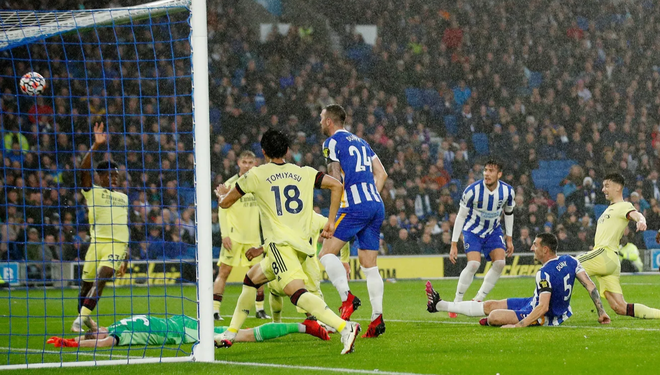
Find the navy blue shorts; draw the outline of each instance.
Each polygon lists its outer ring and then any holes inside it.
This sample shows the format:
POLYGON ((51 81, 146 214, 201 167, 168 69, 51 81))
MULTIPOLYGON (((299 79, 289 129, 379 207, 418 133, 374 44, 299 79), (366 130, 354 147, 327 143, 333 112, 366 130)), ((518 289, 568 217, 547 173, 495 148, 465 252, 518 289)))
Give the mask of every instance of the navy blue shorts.
POLYGON ((339 211, 336 223, 335 237, 343 241, 347 242, 355 237, 359 243, 359 249, 364 250, 379 250, 380 231, 385 215, 384 206, 381 205, 373 206, 361 211, 357 211, 353 208, 349 211, 339 211))
MULTIPOLYGON (((533 296, 528 298, 511 298, 507 299, 507 309, 515 312, 519 322, 529 315, 534 308, 531 303, 533 299, 533 296)), ((542 316, 537 322, 531 324, 532 326, 539 325, 544 325, 546 321, 546 317, 542 316)))
POLYGON ((494 231, 489 235, 484 238, 482 238, 472 232, 463 231, 465 252, 481 252, 487 261, 491 261, 490 255, 491 251, 500 248, 506 250, 506 246, 503 237, 503 233, 500 227, 499 229, 494 231))

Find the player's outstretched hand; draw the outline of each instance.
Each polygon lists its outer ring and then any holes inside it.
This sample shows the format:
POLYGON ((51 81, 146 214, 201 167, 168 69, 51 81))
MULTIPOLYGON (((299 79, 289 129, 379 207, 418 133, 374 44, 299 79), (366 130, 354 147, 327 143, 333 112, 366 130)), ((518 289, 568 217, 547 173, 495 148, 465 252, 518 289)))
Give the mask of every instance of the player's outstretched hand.
MULTIPOLYGON (((233 250, 232 249, 232 243, 231 238, 227 236, 222 239, 223 247, 229 251, 233 250)), ((251 260, 250 258, 249 260, 251 260)))
POLYGON ((127 262, 124 261, 116 272, 115 276, 116 278, 120 278, 124 276, 126 272, 127 268, 127 262))
POLYGON ((607 313, 602 314, 604 315, 599 316, 599 318, 598 320, 600 324, 610 324, 611 322, 610 318, 607 313))
POLYGON ((216 187, 215 191, 216 197, 220 200, 221 200, 223 196, 227 194, 230 190, 228 187, 223 184, 220 184, 216 187))
POLYGON ((263 247, 251 247, 251 248, 247 250, 245 254, 247 259, 250 261, 256 257, 259 256, 264 253, 264 251, 263 247))
POLYGON ((636 230, 637 232, 641 231, 645 231, 647 229, 647 225, 645 221, 638 221, 636 224, 636 230))
POLYGON ((507 257, 511 257, 514 251, 514 246, 512 240, 512 238, 508 236, 506 236, 506 248, 507 246, 506 255, 507 257))
POLYGON ((99 145, 103 145, 106 143, 107 139, 107 135, 104 131, 104 124, 102 121, 99 125, 99 123, 95 123, 94 128, 94 137, 95 143, 99 145))
POLYGON ((350 277, 351 274, 350 269, 350 264, 348 263, 342 263, 346 271, 347 276, 347 280, 348 280, 352 279, 350 277))
POLYGON ((321 234, 322 237, 328 239, 333 237, 335 230, 335 223, 333 222, 327 221, 325 225, 321 234))
POLYGON ((449 255, 449 259, 452 264, 456 264, 457 256, 458 252, 457 245, 455 242, 452 242, 449 255))

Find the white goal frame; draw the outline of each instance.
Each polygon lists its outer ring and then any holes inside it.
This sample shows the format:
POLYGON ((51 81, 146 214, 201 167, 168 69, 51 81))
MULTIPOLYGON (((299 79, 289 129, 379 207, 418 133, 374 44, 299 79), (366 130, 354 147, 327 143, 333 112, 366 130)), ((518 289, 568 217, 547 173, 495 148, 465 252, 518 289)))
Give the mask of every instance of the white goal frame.
POLYGON ((195 142, 194 147, 195 167, 196 245, 198 318, 199 322, 198 328, 199 342, 194 345, 190 356, 178 357, 155 357, 139 358, 131 357, 115 360, 96 360, 72 362, 31 363, 11 365, 0 365, 0 369, 25 369, 55 367, 72 367, 129 364, 180 362, 194 361, 199 362, 214 362, 214 357, 212 296, 213 276, 211 209, 210 140, 208 74, 208 43, 206 0, 161 0, 132 7, 86 10, 74 10, 66 12, 38 12, 0 10, 0 51, 13 47, 79 29, 92 28, 98 25, 111 24, 119 24, 132 20, 161 15, 178 8, 191 13, 190 23, 191 27, 190 41, 191 45, 191 68, 193 91, 193 118, 195 142))

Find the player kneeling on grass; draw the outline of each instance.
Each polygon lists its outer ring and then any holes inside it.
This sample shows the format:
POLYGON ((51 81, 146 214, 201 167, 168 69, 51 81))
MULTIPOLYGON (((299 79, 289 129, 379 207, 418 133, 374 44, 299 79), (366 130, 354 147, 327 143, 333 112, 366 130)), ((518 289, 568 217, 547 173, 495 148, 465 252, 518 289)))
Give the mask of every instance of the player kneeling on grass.
MULTIPOLYGON (((81 347, 85 348, 123 346, 174 345, 194 343, 198 341, 198 320, 187 316, 179 315, 164 319, 146 315, 138 315, 123 319, 106 328, 101 326, 97 331, 89 331, 83 336, 71 339, 52 337, 47 340, 47 344, 52 344, 56 347, 81 347)), ((294 333, 306 333, 324 340, 330 340, 327 331, 316 322, 307 320, 302 323, 269 323, 250 329, 240 329, 234 341, 247 342, 259 342, 274 339, 294 333)), ((214 333, 220 334, 226 331, 228 327, 214 327, 214 333)))
POLYGON ((547 325, 556 326, 568 319, 572 314, 570 303, 574 282, 576 277, 587 290, 598 312, 598 321, 602 324, 610 324, 610 319, 604 310, 598 291, 595 285, 581 266, 578 260, 568 255, 557 256, 557 248, 558 242, 555 235, 548 233, 541 233, 535 239, 532 246, 536 260, 540 261, 543 265, 536 275, 536 287, 533 298, 512 298, 496 301, 479 302, 475 301, 449 302, 441 300, 439 295, 432 287, 431 283, 427 281, 426 292, 428 299, 427 310, 432 313, 440 311, 445 311, 457 313, 469 316, 488 316, 480 321, 482 325, 502 326, 504 328, 513 328, 540 325, 547 325))

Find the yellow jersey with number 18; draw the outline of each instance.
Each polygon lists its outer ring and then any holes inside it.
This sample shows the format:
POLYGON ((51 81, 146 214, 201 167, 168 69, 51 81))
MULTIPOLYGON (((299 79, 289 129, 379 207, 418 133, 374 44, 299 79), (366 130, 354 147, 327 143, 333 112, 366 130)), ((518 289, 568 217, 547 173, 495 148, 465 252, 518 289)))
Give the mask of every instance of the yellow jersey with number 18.
POLYGON ((629 220, 627 215, 631 212, 636 210, 634 206, 629 202, 622 201, 616 203, 610 204, 602 214, 598 220, 595 236, 595 244, 594 249, 604 248, 613 252, 618 250, 620 241, 629 220))
POLYGON ((242 194, 252 193, 256 199, 261 214, 262 226, 265 248, 270 243, 291 245, 294 249, 309 256, 313 256, 315 252, 310 243, 310 237, 313 208, 314 187, 320 185, 323 174, 310 167, 300 167, 290 163, 276 164, 271 162, 252 169, 237 180, 235 187, 242 194))
POLYGON ((85 198, 89 211, 88 215, 89 219, 91 238, 92 244, 97 240, 111 240, 117 242, 127 243, 129 241, 128 218, 128 197, 126 194, 98 186, 94 185, 90 190, 82 190, 82 194, 85 198))

